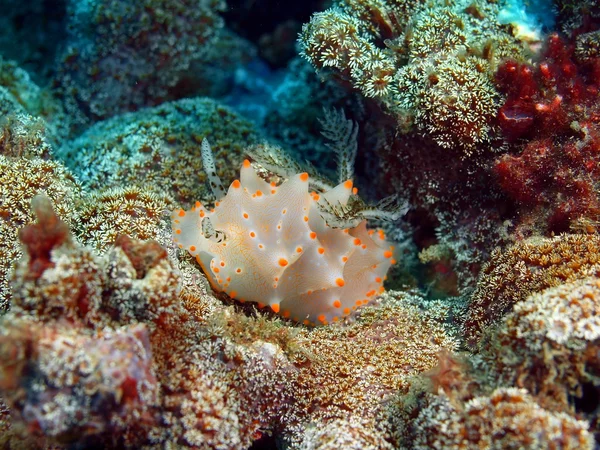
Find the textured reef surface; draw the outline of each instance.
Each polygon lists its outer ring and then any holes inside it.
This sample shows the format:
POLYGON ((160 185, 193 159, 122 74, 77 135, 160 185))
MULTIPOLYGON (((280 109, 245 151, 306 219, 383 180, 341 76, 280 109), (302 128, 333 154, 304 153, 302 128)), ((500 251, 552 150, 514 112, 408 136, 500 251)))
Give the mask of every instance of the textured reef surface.
POLYGON ((314 0, 299 2, 221 0, 0 0, 0 363, 0 448, 9 450, 146 449, 288 449, 292 450, 493 449, 591 449, 600 447, 600 7, 595 0, 314 0))

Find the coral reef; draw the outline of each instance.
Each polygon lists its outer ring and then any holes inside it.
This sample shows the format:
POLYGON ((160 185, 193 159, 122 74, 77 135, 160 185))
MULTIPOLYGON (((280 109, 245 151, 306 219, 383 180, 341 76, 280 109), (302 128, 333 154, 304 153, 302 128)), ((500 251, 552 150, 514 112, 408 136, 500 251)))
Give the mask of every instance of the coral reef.
POLYGON ((566 43, 557 34, 548 37, 543 59, 533 67, 509 61, 500 67, 497 74, 498 84, 507 97, 498 114, 498 122, 508 140, 527 139, 519 155, 505 154, 496 161, 493 169, 501 186, 521 207, 519 225, 523 234, 534 231, 543 233, 554 232, 563 232, 583 221, 596 221, 600 215, 598 192, 598 155, 600 147, 600 111, 597 100, 600 89, 600 57, 589 54, 583 62, 574 56, 574 45, 566 43))
POLYGON ((455 449, 470 448, 484 448, 497 449, 510 448, 549 449, 590 449, 594 448, 592 435, 587 431, 588 424, 564 413, 559 413, 546 410, 539 406, 525 389, 499 388, 487 396, 477 396, 462 404, 458 404, 444 395, 430 396, 426 402, 426 406, 422 405, 417 417, 412 424, 413 430, 408 448, 423 450, 433 448, 455 449))
POLYGON ((11 310, 3 316, 0 339, 0 390, 11 411, 11 431, 16 441, 26 433, 55 448, 102 443, 105 448, 160 448, 168 442, 191 448, 246 448, 266 430, 275 430, 294 447, 326 439, 327 434, 316 437, 311 430, 314 423, 322 424, 327 433, 338 435, 344 430, 354 430, 344 439, 356 448, 370 442, 376 448, 389 447, 382 429, 382 399, 408 386, 408 377, 433 367, 440 349, 453 350, 457 344, 435 320, 423 313, 408 296, 386 296, 379 307, 365 308, 355 322, 345 327, 325 327, 318 330, 296 329, 266 316, 246 317, 230 308, 204 308, 201 303, 212 302, 205 294, 195 295, 196 286, 178 275, 167 254, 156 242, 140 242, 124 236, 102 257, 77 243, 54 212, 49 199, 40 195, 32 202, 38 221, 22 229, 20 236, 27 252, 18 263, 13 278, 13 300, 11 310), (347 409, 355 410, 356 416, 348 418, 347 409))
POLYGON ((494 368, 502 383, 518 385, 536 393, 539 402, 550 408, 568 410, 572 397, 582 397, 585 383, 591 383, 596 389, 600 388, 598 381, 600 374, 600 361, 597 354, 598 343, 600 338, 600 280, 597 268, 590 277, 543 290, 533 294, 515 305, 512 311, 504 319, 493 337, 493 344, 485 358, 493 360, 494 368))
POLYGON ((170 0, 131 2, 124 4, 120 1, 108 0, 95 0, 90 2, 69 1, 66 8, 68 37, 62 53, 58 59, 56 72, 54 76, 58 92, 66 103, 69 112, 80 125, 108 117, 125 111, 153 105, 172 98, 169 91, 174 89, 192 62, 198 60, 205 60, 212 50, 223 22, 218 13, 226 7, 223 0, 202 0, 174 1, 170 0))
POLYGON ((600 263, 600 237, 593 235, 575 235, 563 235, 552 238, 533 238, 518 242, 504 250, 496 249, 481 272, 476 288, 471 298, 463 325, 463 330, 466 341, 472 345, 477 344, 485 328, 496 322, 517 303, 533 293, 551 287, 585 278, 591 270, 600 263))
POLYGON ((0 321, 0 447, 10 449, 336 449, 514 448, 591 449, 600 444, 600 102, 600 8, 594 0, 310 0, 302 2, 227 0, 34 0, 27 2, 0 0, 0 321))
POLYGON ((467 155, 486 147, 492 138, 491 125, 499 104, 500 97, 493 84, 493 72, 497 61, 509 57, 520 59, 525 55, 521 42, 512 37, 504 27, 497 22, 498 6, 490 2, 456 2, 449 4, 433 2, 417 6, 414 2, 379 1, 368 6, 355 1, 338 1, 333 8, 313 16, 310 23, 304 26, 300 39, 302 54, 318 69, 334 70, 341 79, 357 89, 366 97, 376 99, 384 111, 394 117, 401 132, 413 127, 424 135, 432 137, 437 144, 445 148, 459 148, 467 155))
POLYGON ((44 125, 41 119, 35 120, 28 116, 18 116, 4 124, 1 131, 0 144, 0 311, 6 310, 9 306, 11 294, 8 285, 9 272, 15 260, 21 256, 21 250, 17 240, 18 229, 33 220, 30 206, 31 200, 36 194, 44 193, 50 198, 59 214, 68 222, 73 222, 73 204, 80 195, 80 186, 70 172, 61 164, 48 158, 51 149, 44 132, 44 125))
POLYGON ((219 175, 226 179, 234 179, 234 167, 239 167, 243 158, 243 149, 257 140, 257 134, 250 122, 241 118, 231 110, 210 99, 197 98, 177 101, 119 116, 100 122, 72 141, 65 142, 56 154, 71 168, 88 190, 101 191, 108 187, 139 188, 145 191, 154 190, 157 195, 173 199, 179 203, 188 203, 198 200, 207 200, 207 193, 204 187, 206 179, 199 150, 200 144, 205 137, 210 140, 219 161, 219 175))

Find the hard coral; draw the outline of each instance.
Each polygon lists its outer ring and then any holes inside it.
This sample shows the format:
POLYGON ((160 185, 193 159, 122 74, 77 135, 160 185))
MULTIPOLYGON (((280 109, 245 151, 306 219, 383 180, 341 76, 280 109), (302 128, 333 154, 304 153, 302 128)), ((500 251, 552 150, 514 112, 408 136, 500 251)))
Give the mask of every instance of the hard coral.
MULTIPOLYGON (((234 178, 234 172, 230 167, 237 167, 242 161, 242 149, 256 141, 257 135, 252 125, 229 109, 210 99, 196 98, 166 103, 156 107, 125 114, 96 124, 76 139, 63 145, 57 153, 80 179, 87 189, 100 192, 99 199, 110 197, 111 193, 101 193, 107 186, 131 189, 135 187, 146 194, 140 196, 146 198, 139 204, 157 205, 149 198, 151 187, 165 201, 165 197, 181 202, 190 202, 207 197, 204 187, 205 176, 199 151, 199 145, 206 136, 210 139, 218 159, 220 176, 234 178)), ((123 211, 120 222, 128 215, 123 211)), ((87 213, 95 209, 91 205, 87 213)))
POLYGON ((477 396, 459 406, 453 405, 445 395, 428 395, 417 416, 411 424, 411 429, 408 448, 419 449, 443 448, 448 449, 479 448, 502 449, 506 448, 551 449, 593 449, 594 439, 587 430, 588 424, 567 414, 543 409, 525 389, 499 388, 487 396, 477 396))
MULTIPOLYGON (((493 84, 493 72, 497 60, 510 56, 520 60, 525 53, 521 43, 510 35, 497 21, 498 6, 488 1, 447 3, 439 2, 428 2, 418 5, 414 2, 377 1, 367 6, 358 1, 338 0, 333 8, 313 16, 310 23, 304 26, 300 39, 302 53, 317 69, 333 71, 346 83, 361 91, 364 96, 375 99, 383 111, 395 117, 399 123, 413 123, 420 134, 430 136, 443 148, 458 148, 467 155, 486 148, 493 136, 491 124, 498 107, 499 96, 493 84)), ((405 126, 399 126, 400 131, 406 131, 405 126)))
POLYGON ((159 194, 135 187, 109 189, 86 196, 79 202, 77 214, 78 219, 74 224, 73 231, 83 243, 105 252, 112 246, 119 235, 126 234, 136 239, 145 240, 158 238, 165 212, 173 206, 171 198, 164 194, 159 194))
POLYGON ((170 92, 181 79, 183 74, 195 60, 204 60, 213 48, 223 21, 218 14, 226 6, 223 0, 188 0, 184 1, 162 0, 151 0, 124 2, 120 0, 95 0, 82 3, 75 0, 67 2, 68 29, 69 35, 63 52, 58 61, 58 69, 54 79, 58 92, 64 99, 71 114, 82 124, 106 118, 125 111, 154 105, 171 98, 170 92))
POLYGON ((511 313, 504 318, 493 338, 493 343, 488 356, 503 383, 514 384, 536 393, 540 402, 554 409, 570 410, 573 397, 582 397, 584 384, 589 383, 599 390, 600 360, 597 350, 600 337, 600 275, 597 268, 590 277, 553 287, 531 295, 527 299, 516 304, 511 313))
POLYGON ((470 302, 463 326, 464 334, 467 342, 473 345, 477 344, 486 328, 497 322, 517 303, 527 298, 530 294, 565 283, 585 278, 589 272, 600 263, 600 237, 585 235, 562 235, 551 239, 535 238, 519 242, 504 250, 496 249, 483 269, 470 302))
MULTIPOLYGON (((11 295, 8 286, 8 275, 13 262, 20 257, 21 251, 17 239, 18 229, 33 220, 30 204, 33 197, 40 193, 46 194, 51 200, 62 218, 67 222, 74 222, 73 204, 80 195, 80 187, 73 176, 62 164, 36 156, 20 156, 11 154, 15 151, 27 154, 32 148, 43 152, 44 146, 37 146, 37 139, 33 143, 28 141, 31 136, 27 135, 18 137, 13 134, 11 140, 12 144, 8 145, 6 140, 2 141, 4 146, 0 155, 0 208, 0 310, 4 310, 9 307, 11 295), (18 140, 19 144, 15 143, 14 139, 18 140)), ((3 137, 7 136, 5 129, 3 137)))
POLYGON ((185 448, 246 448, 266 430, 275 431, 292 446, 319 444, 344 430, 352 431, 342 441, 355 449, 368 443, 376 447, 388 447, 382 401, 390 394, 408 386, 408 377, 432 367, 441 348, 452 350, 457 344, 446 331, 411 302, 387 296, 379 308, 365 308, 350 326, 297 329, 266 316, 246 317, 226 307, 194 308, 194 302, 219 304, 213 299, 193 298, 192 279, 180 279, 163 251, 155 243, 119 238, 114 248, 101 258, 72 238, 51 246, 49 264, 41 274, 29 272, 30 254, 18 262, 13 284, 15 300, 11 309, 0 321, 0 390, 11 410, 11 448, 26 432, 42 446, 60 448, 95 445, 105 448, 162 448, 170 444, 185 448), (314 422, 328 432, 316 436, 309 429, 314 422), (181 281, 188 292, 186 302, 178 295, 181 281), (33 378, 28 368, 35 368, 33 378))

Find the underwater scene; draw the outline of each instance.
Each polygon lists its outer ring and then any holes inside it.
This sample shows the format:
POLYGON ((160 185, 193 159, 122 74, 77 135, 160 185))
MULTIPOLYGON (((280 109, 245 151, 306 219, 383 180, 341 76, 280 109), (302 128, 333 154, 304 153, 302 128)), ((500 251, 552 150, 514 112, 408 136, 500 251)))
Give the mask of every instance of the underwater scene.
POLYGON ((0 315, 0 450, 176 449, 331 450, 600 449, 600 1, 589 0, 0 0, 0 315))

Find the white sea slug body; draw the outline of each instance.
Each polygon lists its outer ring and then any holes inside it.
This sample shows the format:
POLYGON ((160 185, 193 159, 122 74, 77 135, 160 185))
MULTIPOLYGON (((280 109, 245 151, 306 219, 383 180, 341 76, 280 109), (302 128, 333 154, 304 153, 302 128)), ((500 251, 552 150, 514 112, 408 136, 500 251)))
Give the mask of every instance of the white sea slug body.
POLYGON ((318 201, 346 205, 352 192, 352 182, 349 180, 322 194, 309 193, 309 176, 305 173, 296 175, 279 185, 269 184, 258 176, 247 159, 241 170, 240 180, 234 180, 225 195, 210 212, 198 203, 190 210, 176 210, 172 216, 175 243, 194 256, 205 272, 213 288, 241 301, 257 302, 261 306, 267 305, 284 317, 308 324, 325 324, 337 321, 373 299, 382 289, 383 280, 392 262, 392 248, 385 240, 382 231, 367 230, 365 219, 355 228, 343 229, 329 227, 319 212, 318 201))

